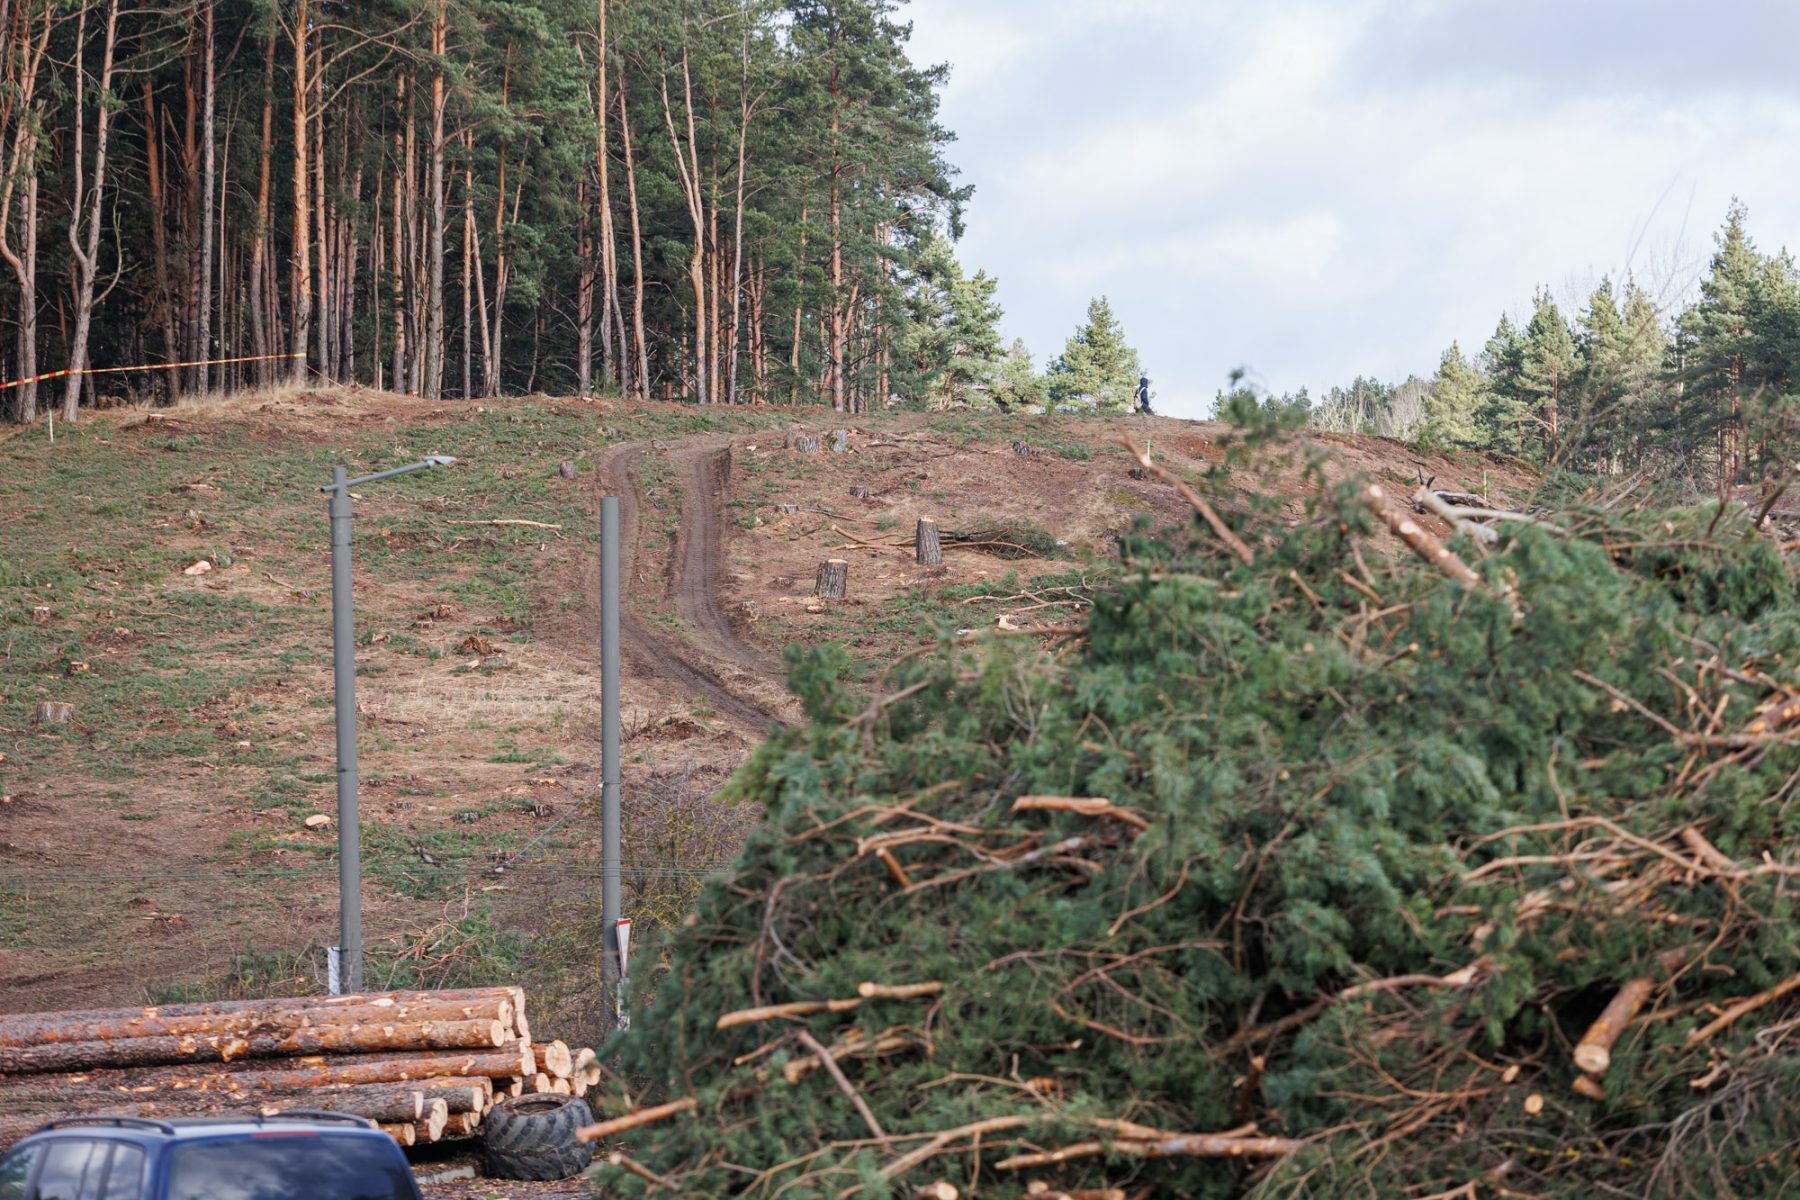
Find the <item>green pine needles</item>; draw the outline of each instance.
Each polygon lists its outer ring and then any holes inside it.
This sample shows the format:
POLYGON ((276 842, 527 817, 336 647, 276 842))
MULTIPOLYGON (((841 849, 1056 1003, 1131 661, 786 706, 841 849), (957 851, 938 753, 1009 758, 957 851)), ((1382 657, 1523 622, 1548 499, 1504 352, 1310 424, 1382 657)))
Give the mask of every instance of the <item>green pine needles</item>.
MULTIPOLYGON (((1736 514, 1640 511, 1593 496, 1535 523, 1502 522, 1497 544, 1450 543, 1480 578, 1465 588, 1381 533, 1351 485, 1317 485, 1303 518, 1247 506, 1220 475, 1210 498, 1257 553, 1251 566, 1221 551, 1207 529, 1127 537, 1124 568, 1095 594, 1085 631, 940 645, 891 668, 875 701, 846 686, 847 659, 831 648, 794 653, 792 677, 810 720, 766 743, 730 787, 767 819, 664 955, 668 967, 609 1056, 637 1106, 692 1096, 698 1110, 626 1133, 625 1153, 691 1195, 912 1197, 936 1182, 985 1197, 1053 1193, 1183 1197, 1776 1195, 1792 1185, 1800 993, 1794 838, 1800 769, 1800 611, 1789 564, 1736 514), (1646 1003, 1616 1022, 1603 1070, 1583 1072, 1612 1001, 1634 979, 1646 1003)), ((616 1171, 620 1194, 642 1194, 644 1180, 616 1171)))

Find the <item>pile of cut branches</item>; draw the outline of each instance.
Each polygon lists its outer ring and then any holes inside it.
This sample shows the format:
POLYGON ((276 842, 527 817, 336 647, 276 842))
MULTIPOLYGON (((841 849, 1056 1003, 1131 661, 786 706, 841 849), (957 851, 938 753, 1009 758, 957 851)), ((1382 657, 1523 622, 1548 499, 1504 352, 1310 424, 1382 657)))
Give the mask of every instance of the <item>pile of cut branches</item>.
POLYGON ((670 948, 653 1002, 609 1051, 621 1194, 900 1196, 1768 1195, 1791 1178, 1800 1111, 1790 1100, 1800 1069, 1800 846, 1800 604, 1779 547, 1709 509, 1652 510, 1620 495, 1441 539, 1381 488, 1316 479, 1306 517, 1251 510, 1225 480, 1200 480, 1191 532, 1127 536, 1122 573, 1096 589, 1085 630, 942 647, 894 666, 874 701, 845 685, 846 659, 830 649, 796 656, 792 673, 811 720, 764 745, 731 786, 767 819, 670 948))

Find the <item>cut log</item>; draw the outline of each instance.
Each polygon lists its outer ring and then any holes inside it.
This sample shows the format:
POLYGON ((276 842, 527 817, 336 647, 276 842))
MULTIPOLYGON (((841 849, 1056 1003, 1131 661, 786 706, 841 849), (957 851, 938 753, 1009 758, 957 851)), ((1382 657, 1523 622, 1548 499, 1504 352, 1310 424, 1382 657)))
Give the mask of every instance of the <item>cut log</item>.
POLYGON ((75 710, 73 704, 67 703, 45 701, 37 704, 33 718, 35 725, 54 725, 65 724, 73 721, 75 710))
POLYGON ((496 1079, 496 1095, 503 1091, 507 1096, 516 1097, 524 1093, 525 1084, 523 1078, 515 1077, 505 1081, 504 1087, 500 1087, 500 1081, 496 1079))
POLYGON ((444 1133, 449 1116, 445 1103, 440 1099, 432 1103, 422 1117, 413 1124, 417 1142, 430 1143, 438 1141, 444 1133))
POLYGON ((819 565, 816 587, 817 596, 824 599, 844 599, 847 595, 848 561, 841 559, 831 559, 819 565))
MULTIPOLYGON (((157 1089, 226 1092, 411 1081, 437 1078, 483 1076, 496 1079, 516 1077, 533 1064, 528 1050, 522 1042, 510 1048, 481 1052, 457 1051, 430 1051, 361 1056, 313 1057, 253 1064, 160 1066, 108 1072, 120 1090, 157 1089)), ((88 1074, 39 1076, 18 1080, 11 1088, 0 1083, 0 1096, 85 1085, 93 1078, 88 1074)))
POLYGON ((403 1147, 411 1147, 416 1144, 417 1138, 415 1125, 411 1123, 380 1123, 381 1131, 393 1137, 396 1142, 403 1147))
POLYGON ((478 1134, 483 1114, 471 1112, 472 1113, 450 1114, 440 1135, 442 1140, 468 1138, 478 1134))
POLYGON ((573 1072, 573 1054, 567 1044, 560 1040, 555 1040, 545 1044, 539 1044, 535 1048, 540 1069, 554 1078, 569 1078, 573 1072))
POLYGON ((410 1085, 419 1089, 426 1099, 443 1099, 451 1114, 484 1111, 491 1103, 493 1092, 493 1081, 483 1077, 452 1077, 412 1081, 410 1085))
POLYGON ((941 565, 943 558, 938 528, 934 519, 920 518, 917 523, 915 538, 915 559, 918 564, 930 566, 941 565))
POLYGON ((1595 1076, 1605 1074, 1610 1064, 1610 1052, 1613 1045, 1655 989, 1656 981, 1649 977, 1636 977, 1626 981, 1596 1020, 1588 1028, 1574 1049, 1573 1058, 1580 1070, 1595 1076))
MULTIPOLYGON (((379 1121, 404 1122, 420 1119, 427 1109, 422 1084, 412 1083, 226 1092, 160 1089, 154 1091, 116 1090, 106 1082, 107 1073, 96 1073, 85 1091, 56 1090, 7 1097, 0 1101, 0 1121, 31 1118, 40 1122, 58 1116, 124 1115, 158 1119, 261 1113, 267 1115, 298 1109, 338 1112, 379 1121)), ((451 1094, 466 1100, 473 1088, 451 1094)))
POLYGON ((570 1080, 566 1078, 556 1078, 551 1080, 550 1091, 554 1093, 566 1095, 573 1094, 573 1088, 570 1080))
POLYGON ((242 1032, 268 1024, 271 1028, 258 1032, 279 1033, 309 1025, 366 1022, 395 1023, 484 1019, 514 1022, 523 1010, 523 989, 495 987, 428 992, 390 992, 341 996, 199 1003, 195 1004, 0 1015, 0 1047, 28 1046, 51 1041, 89 1041, 142 1036, 242 1032))
POLYGON ((539 1072, 530 1077, 529 1088, 531 1092, 540 1094, 552 1091, 552 1078, 548 1073, 539 1072))
POLYGON ((98 1068, 233 1060, 247 1058, 283 1058, 315 1054, 472 1048, 491 1049, 505 1045, 509 1031, 499 1020, 436 1022, 397 1025, 331 1024, 303 1027, 286 1034, 161 1035, 80 1042, 54 1042, 30 1046, 0 1047, 0 1073, 16 1074, 82 1070, 98 1068))

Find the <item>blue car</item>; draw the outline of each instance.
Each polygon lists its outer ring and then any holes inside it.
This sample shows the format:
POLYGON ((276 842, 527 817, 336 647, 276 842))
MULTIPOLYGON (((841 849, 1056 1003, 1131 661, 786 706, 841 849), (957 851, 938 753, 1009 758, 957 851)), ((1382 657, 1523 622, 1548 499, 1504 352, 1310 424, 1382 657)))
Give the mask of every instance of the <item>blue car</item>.
POLYGON ((22 1140, 0 1159, 0 1200, 420 1200, 420 1193, 405 1157, 393 1139, 362 1118, 324 1112, 289 1112, 277 1116, 157 1121, 132 1117, 69 1118, 50 1122, 22 1140))

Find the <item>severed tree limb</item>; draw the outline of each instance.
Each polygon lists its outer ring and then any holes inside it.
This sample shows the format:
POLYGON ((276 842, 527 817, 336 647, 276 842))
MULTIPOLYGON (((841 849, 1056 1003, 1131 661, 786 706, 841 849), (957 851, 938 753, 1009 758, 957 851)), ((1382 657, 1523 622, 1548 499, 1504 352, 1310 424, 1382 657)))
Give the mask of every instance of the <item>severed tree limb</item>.
POLYGON ((758 1007, 722 1014, 717 1020, 715 1029, 726 1029, 737 1025, 828 1012, 840 1012, 852 1010, 860 1005, 861 998, 797 1001, 758 1007))
POLYGON ((1689 1046, 1704 1042, 1745 1015, 1779 999, 1800 988, 1800 975, 1795 975, 1762 992, 1732 1004, 1722 1014, 1707 1025, 1689 1034, 1687 1040, 1689 1046))
POLYGON ((610 1165, 621 1168, 657 1187, 667 1188, 679 1192, 679 1185, 666 1177, 658 1174, 619 1151, 614 1151, 607 1156, 610 1165))
MULTIPOLYGON (((1119 1140, 1110 1144, 1112 1152, 1146 1157, 1263 1158, 1283 1157, 1301 1148, 1305 1142, 1291 1138, 1235 1134, 1178 1134, 1154 1140, 1119 1140)), ((1012 1156, 996 1164, 997 1169, 1011 1170, 1050 1165, 1105 1153, 1109 1147, 1098 1139, 1076 1143, 1051 1151, 1012 1156)))
POLYGON ((1222 519, 1209 503, 1184 481, 1153 460, 1146 450, 1140 450, 1129 437, 1121 439, 1121 443, 1144 469, 1176 490, 1206 522, 1222 542, 1245 564, 1254 564, 1254 553, 1222 519))
POLYGON ((1739 864, 1723 853, 1693 826, 1685 826, 1679 831, 1678 838, 1704 866, 1716 872, 1733 876, 1743 874, 1739 864))
POLYGON ((874 1137, 885 1142, 887 1136, 870 1108, 849 1080, 831 1052, 806 1029, 798 1029, 795 1036, 802 1046, 816 1056, 821 1065, 852 1104, 874 1137))
POLYGON ((1120 807, 1109 799, 1101 797, 1021 796, 1014 801, 1011 811, 1016 812, 1034 810, 1069 811, 1084 815, 1111 818, 1128 824, 1141 831, 1149 829, 1149 821, 1134 811, 1120 807))
POLYGON ((1619 990, 1600 1015, 1588 1028, 1573 1051, 1574 1061, 1580 1070, 1594 1076, 1604 1074, 1610 1065, 1610 1052, 1613 1045, 1652 993, 1657 982, 1649 976, 1640 976, 1628 980, 1619 990))
POLYGON ((910 984, 889 985, 870 981, 860 982, 857 989, 859 997, 867 999, 913 999, 940 994, 944 986, 941 981, 928 981, 910 984))
POLYGON ((1361 502, 1387 526, 1389 530, 1438 571, 1466 588, 1477 589, 1481 583, 1480 577, 1463 560, 1409 516, 1396 509, 1389 501, 1385 491, 1378 483, 1369 483, 1360 495, 1361 502))
POLYGON ((561 531, 562 525, 523 519, 490 519, 488 520, 454 520, 447 523, 455 525, 471 525, 525 527, 561 531))
POLYGON ((698 1101, 691 1096, 672 1102, 639 1110, 626 1115, 582 1127, 575 1132, 576 1139, 583 1143, 588 1143, 678 1114, 694 1110, 698 1107, 698 1101))

